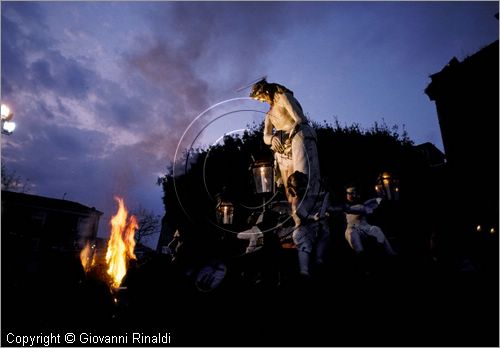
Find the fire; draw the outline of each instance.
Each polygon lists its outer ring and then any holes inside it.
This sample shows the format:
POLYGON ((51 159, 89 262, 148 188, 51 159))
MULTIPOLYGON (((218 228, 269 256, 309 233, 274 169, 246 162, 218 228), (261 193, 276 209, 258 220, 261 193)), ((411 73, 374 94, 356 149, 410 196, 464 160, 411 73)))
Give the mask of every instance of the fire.
POLYGON ((123 199, 115 196, 115 199, 118 203, 119 206, 118 211, 111 219, 111 234, 108 243, 106 255, 106 263, 108 266, 107 272, 111 279, 111 287, 115 289, 119 287, 127 271, 128 259, 137 259, 134 253, 135 243, 134 235, 138 225, 136 217, 132 215, 128 218, 128 212, 125 207, 123 199))
POLYGON ((91 269, 91 268, 95 266, 96 260, 95 246, 91 245, 89 241, 88 240, 85 246, 80 253, 80 257, 81 263, 86 273, 87 272, 91 269))

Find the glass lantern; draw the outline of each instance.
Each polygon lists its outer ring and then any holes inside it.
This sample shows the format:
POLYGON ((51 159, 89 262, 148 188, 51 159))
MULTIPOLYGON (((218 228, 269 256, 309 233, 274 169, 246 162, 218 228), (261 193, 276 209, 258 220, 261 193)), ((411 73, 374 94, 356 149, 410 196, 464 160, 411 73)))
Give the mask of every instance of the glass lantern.
POLYGON ((395 178, 388 172, 384 172, 378 176, 375 188, 377 195, 382 198, 393 201, 399 200, 399 180, 395 178))
POLYGON ((274 173, 273 166, 272 162, 268 161, 256 161, 252 166, 252 172, 254 180, 256 193, 260 194, 273 193, 274 189, 274 173))
POLYGON ((217 207, 216 211, 217 215, 217 220, 219 224, 225 225, 229 225, 233 223, 234 209, 234 205, 230 202, 226 201, 222 201, 217 207))

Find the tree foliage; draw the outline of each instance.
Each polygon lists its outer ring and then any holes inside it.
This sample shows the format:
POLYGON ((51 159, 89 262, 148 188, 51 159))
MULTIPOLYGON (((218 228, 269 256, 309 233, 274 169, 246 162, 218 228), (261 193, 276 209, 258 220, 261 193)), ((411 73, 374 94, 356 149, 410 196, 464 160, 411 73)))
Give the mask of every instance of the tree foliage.
POLYGON ((2 160, 1 167, 1 188, 2 190, 26 193, 30 192, 31 188, 31 184, 29 179, 25 179, 18 175, 15 171, 11 171, 7 168, 6 164, 2 160))

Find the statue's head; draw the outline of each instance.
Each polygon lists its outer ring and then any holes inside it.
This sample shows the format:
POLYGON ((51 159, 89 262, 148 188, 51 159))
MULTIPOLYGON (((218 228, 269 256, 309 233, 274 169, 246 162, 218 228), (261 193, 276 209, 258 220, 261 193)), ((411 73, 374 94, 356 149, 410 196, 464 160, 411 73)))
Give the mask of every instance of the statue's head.
POLYGON ((264 77, 263 79, 259 81, 252 86, 252 91, 251 89, 250 97, 257 100, 270 103, 271 102, 270 89, 271 84, 268 83, 264 77))

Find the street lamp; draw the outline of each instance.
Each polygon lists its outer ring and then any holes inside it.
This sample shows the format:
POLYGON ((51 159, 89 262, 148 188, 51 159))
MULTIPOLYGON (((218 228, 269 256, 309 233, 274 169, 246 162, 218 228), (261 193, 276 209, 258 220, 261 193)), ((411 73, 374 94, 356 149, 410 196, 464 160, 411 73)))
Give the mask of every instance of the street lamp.
POLYGON ((3 104, 1 104, 1 123, 2 131, 1 129, 2 134, 4 134, 8 135, 12 134, 15 129, 16 125, 15 123, 11 121, 14 115, 13 113, 7 105, 3 104))
POLYGON ((399 180, 395 178, 388 172, 384 172, 378 176, 377 181, 375 187, 376 192, 379 197, 384 198, 388 200, 392 200, 396 201, 399 200, 399 180))

